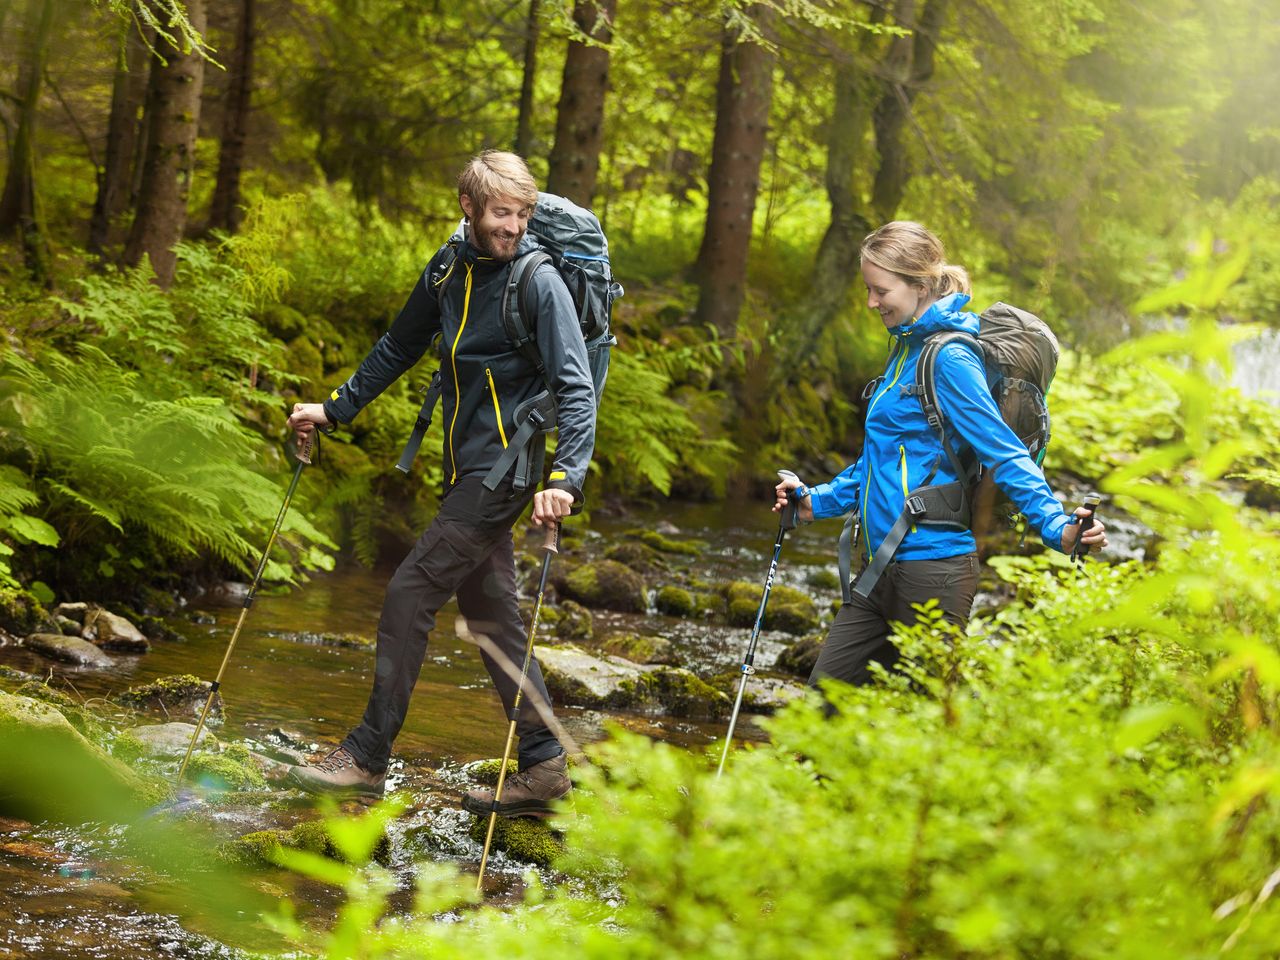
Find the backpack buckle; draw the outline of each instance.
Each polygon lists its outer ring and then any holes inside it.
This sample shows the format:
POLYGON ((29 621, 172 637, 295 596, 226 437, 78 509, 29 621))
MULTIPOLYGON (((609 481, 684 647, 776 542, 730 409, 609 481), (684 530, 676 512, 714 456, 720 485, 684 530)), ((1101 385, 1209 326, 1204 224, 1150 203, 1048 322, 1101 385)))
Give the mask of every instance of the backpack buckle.
POLYGON ((905 506, 908 513, 914 520, 922 517, 928 512, 923 498, 917 495, 906 498, 905 506))

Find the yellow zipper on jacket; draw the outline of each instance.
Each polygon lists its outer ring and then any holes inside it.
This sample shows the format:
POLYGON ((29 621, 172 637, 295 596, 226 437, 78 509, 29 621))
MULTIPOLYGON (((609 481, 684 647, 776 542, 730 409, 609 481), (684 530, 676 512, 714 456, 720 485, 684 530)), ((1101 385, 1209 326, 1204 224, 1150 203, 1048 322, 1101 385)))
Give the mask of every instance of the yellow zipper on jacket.
MULTIPOLYGON (((869 422, 870 417, 876 401, 896 385, 902 374, 908 350, 908 346, 905 337, 898 342, 897 348, 901 350, 892 379, 871 399, 864 422, 869 422)), ((867 481, 864 485, 862 513, 863 528, 870 534, 867 512, 871 471, 871 465, 868 460, 866 473, 867 481)), ((872 559, 872 546, 868 535, 866 546, 868 560, 872 559)), ((891 353, 890 366, 893 366, 893 357, 891 353)))
MULTIPOLYGON (((905 445, 899 444, 900 458, 900 462, 901 482, 904 499, 904 509, 909 495, 908 475, 907 471, 905 445)), ((911 528, 911 532, 915 533, 917 529, 914 523, 911 528)))
POLYGON ((499 399, 494 380, 490 368, 486 367, 485 372, 492 398, 499 432, 504 449, 509 445, 504 431, 502 413, 500 408, 499 399))
POLYGON ((448 443, 452 473, 450 484, 456 483, 457 479, 456 457, 453 444, 453 433, 457 418, 461 400, 456 364, 456 356, 457 348, 467 321, 469 313, 469 306, 473 280, 471 264, 466 264, 466 277, 462 315, 460 326, 451 348, 451 365, 455 386, 455 411, 449 427, 448 443))

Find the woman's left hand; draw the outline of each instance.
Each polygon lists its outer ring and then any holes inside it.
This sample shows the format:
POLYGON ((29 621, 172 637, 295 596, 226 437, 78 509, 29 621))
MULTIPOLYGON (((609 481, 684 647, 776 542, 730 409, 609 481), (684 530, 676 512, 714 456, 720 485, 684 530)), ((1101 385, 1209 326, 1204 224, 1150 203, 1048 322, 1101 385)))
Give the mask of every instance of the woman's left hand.
MULTIPOLYGON (((1091 511, 1085 507, 1079 507, 1073 512, 1077 522, 1067 524, 1062 533, 1062 550, 1064 554, 1070 555, 1080 534, 1080 519, 1089 516, 1091 511)), ((1094 513, 1093 522, 1082 538, 1082 542, 1092 549, 1104 549, 1108 544, 1104 522, 1094 513)))

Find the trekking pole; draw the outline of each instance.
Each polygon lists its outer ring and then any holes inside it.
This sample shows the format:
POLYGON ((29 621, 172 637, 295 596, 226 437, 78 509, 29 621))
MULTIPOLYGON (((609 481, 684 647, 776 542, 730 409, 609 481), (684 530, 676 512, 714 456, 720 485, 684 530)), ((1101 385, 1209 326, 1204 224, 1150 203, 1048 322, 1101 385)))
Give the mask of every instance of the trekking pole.
MULTIPOLYGON (((797 527, 799 503, 789 497, 790 503, 782 512, 769 570, 766 578, 760 603, 752 630, 746 654, 741 665, 741 674, 722 753, 716 776, 720 777, 724 770, 741 706, 748 677, 755 673, 754 660, 757 643, 786 532, 797 527)), ((791 471, 778 470, 779 477, 799 479, 791 471)))
POLYGON ((270 554, 299 481, 304 466, 309 465, 312 441, 308 440, 298 446, 295 452, 297 464, 266 545, 259 562, 249 591, 243 602, 243 607, 215 679, 212 683, 207 699, 202 709, 192 738, 177 774, 175 785, 180 786, 197 741, 203 729, 214 698, 217 693, 242 628, 252 605, 270 554))
POLYGON ((490 817, 476 884, 476 893, 481 892, 490 849, 496 825, 499 804, 505 781, 507 767, 517 728, 517 722, 528 672, 533 654, 533 646, 548 579, 552 555, 559 552, 560 525, 558 521, 548 525, 542 547, 545 552, 542 565, 539 584, 529 628, 527 643, 516 692, 509 714, 509 728, 494 794, 490 817))
POLYGON ((1101 504, 1101 497, 1095 494, 1090 494, 1083 498, 1082 505, 1088 510, 1087 514, 1079 518, 1079 529, 1069 558, 1074 562, 1082 564, 1084 557, 1088 555, 1091 547, 1083 542, 1084 535, 1092 526, 1097 507, 1101 504))

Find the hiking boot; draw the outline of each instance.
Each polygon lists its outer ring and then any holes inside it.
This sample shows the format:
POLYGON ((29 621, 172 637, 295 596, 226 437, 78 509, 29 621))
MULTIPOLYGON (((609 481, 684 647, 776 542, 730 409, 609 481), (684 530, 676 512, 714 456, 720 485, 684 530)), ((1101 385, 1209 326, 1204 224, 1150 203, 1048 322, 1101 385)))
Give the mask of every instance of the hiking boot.
MULTIPOLYGON (((555 813, 554 803, 567 797, 571 790, 571 782, 567 774, 567 756, 563 754, 533 765, 522 771, 509 775, 504 782, 502 796, 497 809, 498 814, 505 817, 546 817, 555 813)), ((494 790, 487 788, 473 788, 462 797, 462 808, 479 816, 487 816, 493 810, 494 790)))
POLYGON ((366 770, 357 763, 354 757, 345 747, 339 746, 315 764, 292 766, 288 776, 290 781, 304 790, 313 793, 356 794, 378 796, 383 795, 386 776, 385 772, 374 774, 366 770))

